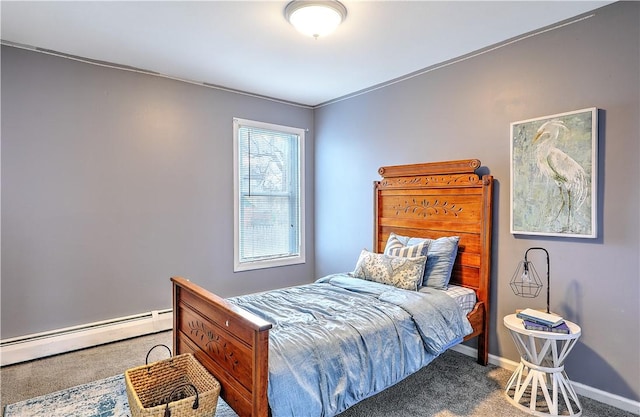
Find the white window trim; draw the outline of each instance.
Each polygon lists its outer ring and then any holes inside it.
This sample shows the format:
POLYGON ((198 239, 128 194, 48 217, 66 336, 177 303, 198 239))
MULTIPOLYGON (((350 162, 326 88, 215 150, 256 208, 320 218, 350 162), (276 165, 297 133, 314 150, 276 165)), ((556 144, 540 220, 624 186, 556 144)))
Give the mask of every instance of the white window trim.
POLYGON ((305 198, 305 129, 286 126, 237 118, 233 118, 233 165, 234 169, 233 173, 234 187, 234 272, 246 271, 267 268, 291 265, 302 264, 306 262, 306 249, 305 198), (299 154, 300 190, 299 212, 300 220, 300 254, 296 256, 283 257, 274 259, 259 260, 240 263, 239 243, 240 235, 239 227, 240 215, 240 195, 238 150, 239 146, 238 130, 241 125, 284 132, 298 135, 300 138, 298 149, 299 154))

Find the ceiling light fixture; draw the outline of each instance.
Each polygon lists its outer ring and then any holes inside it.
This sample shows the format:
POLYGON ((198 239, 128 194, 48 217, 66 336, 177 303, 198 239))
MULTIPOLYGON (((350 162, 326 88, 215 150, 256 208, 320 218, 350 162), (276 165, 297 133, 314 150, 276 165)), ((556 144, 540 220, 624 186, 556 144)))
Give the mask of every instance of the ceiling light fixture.
POLYGON ((347 14, 347 10, 345 6, 338 1, 332 0, 294 0, 287 4, 285 8, 285 15, 287 20, 300 32, 306 35, 316 38, 328 35, 334 31, 344 20, 347 14))

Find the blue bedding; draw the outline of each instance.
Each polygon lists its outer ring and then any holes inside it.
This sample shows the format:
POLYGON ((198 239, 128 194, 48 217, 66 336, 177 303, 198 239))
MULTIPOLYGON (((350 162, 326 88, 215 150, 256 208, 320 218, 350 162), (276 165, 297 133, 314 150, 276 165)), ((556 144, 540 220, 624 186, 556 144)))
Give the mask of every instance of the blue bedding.
POLYGON ((398 382, 427 364, 472 331, 471 326, 453 299, 436 290, 426 293, 409 291, 351 277, 345 274, 335 274, 321 279, 311 284, 232 298, 228 300, 274 324, 270 332, 268 398, 273 417, 328 417, 336 415, 358 402, 398 382))

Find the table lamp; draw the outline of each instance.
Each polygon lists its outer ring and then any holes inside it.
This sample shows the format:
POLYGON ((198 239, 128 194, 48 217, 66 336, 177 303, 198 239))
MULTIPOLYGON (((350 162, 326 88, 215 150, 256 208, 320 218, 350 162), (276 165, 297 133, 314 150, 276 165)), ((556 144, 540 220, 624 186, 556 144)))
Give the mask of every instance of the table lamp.
POLYGON ((526 298, 534 298, 538 296, 543 286, 543 285, 533 263, 526 258, 530 250, 541 250, 546 253, 547 269, 547 307, 546 312, 549 313, 550 285, 549 258, 549 254, 547 250, 541 247, 533 247, 526 250, 524 260, 520 261, 516 270, 510 281, 510 285, 514 294, 526 298))

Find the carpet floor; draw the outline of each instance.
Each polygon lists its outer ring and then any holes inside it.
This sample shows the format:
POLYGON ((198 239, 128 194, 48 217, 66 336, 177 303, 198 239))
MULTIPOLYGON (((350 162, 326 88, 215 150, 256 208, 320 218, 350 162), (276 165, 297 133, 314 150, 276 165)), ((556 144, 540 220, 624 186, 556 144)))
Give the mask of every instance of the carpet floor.
MULTIPOLYGON (((428 366, 388 389, 357 404, 339 415, 339 417, 386 417, 391 416, 414 417, 522 417, 530 415, 509 404, 504 394, 504 388, 511 374, 508 370, 491 365, 485 367, 477 364, 474 358, 452 351, 447 351, 428 366)), ((121 374, 127 369, 143 364, 148 349, 159 342, 171 346, 171 332, 163 332, 156 334, 29 362, 0 368, 0 377, 2 409, 9 404, 121 374)), ((635 417, 636 415, 581 396, 584 417, 635 417)), ((160 351, 158 358, 150 357, 150 361, 164 359, 160 351)))

